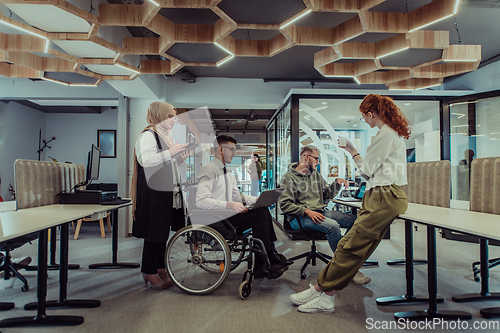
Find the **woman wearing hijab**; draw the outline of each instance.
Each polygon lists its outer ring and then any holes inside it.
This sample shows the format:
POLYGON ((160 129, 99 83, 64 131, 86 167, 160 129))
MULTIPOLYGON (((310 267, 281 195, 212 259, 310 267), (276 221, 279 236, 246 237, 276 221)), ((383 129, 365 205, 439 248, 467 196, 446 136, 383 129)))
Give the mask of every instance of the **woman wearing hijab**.
POLYGON ((165 263, 164 256, 173 216, 182 209, 181 198, 177 194, 180 189, 177 187, 180 181, 178 170, 178 163, 183 163, 189 154, 185 149, 185 144, 175 143, 170 134, 176 120, 176 109, 168 103, 154 102, 149 105, 146 118, 148 125, 140 134, 135 142, 134 170, 131 187, 133 226, 132 236, 144 239, 143 252, 141 268, 142 275, 146 285, 149 283, 153 289, 165 289, 173 284, 165 269, 165 263))

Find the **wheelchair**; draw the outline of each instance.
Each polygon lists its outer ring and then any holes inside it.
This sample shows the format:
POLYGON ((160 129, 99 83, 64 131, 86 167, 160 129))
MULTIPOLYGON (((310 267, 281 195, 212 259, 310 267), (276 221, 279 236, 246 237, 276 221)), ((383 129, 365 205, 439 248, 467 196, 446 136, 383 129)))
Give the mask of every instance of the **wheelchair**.
MULTIPOLYGON (((252 281, 254 277, 255 256, 260 255, 269 269, 272 267, 269 261, 263 242, 259 239, 251 236, 251 229, 238 233, 229 221, 221 216, 213 218, 209 225, 191 224, 192 220, 208 219, 206 214, 213 214, 217 215, 217 211, 198 211, 191 211, 188 220, 188 225, 176 232, 168 242, 165 257, 166 268, 174 284, 182 290, 190 294, 201 295, 208 294, 220 288, 227 279, 230 272, 234 270, 243 262, 247 262, 247 268, 243 275, 242 281, 239 286, 239 294, 242 299, 248 298, 252 290, 252 281), (195 219, 193 215, 199 215, 195 219)), ((267 279, 273 279, 281 276, 287 268, 286 266, 280 270, 268 274, 267 279)))

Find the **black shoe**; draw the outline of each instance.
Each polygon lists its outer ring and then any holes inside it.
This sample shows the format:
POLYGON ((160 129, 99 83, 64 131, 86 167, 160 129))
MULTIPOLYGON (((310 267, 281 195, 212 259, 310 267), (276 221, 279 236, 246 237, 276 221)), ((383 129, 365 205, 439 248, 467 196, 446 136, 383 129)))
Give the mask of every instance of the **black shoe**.
POLYGON ((269 257, 271 264, 281 264, 283 267, 292 265, 294 262, 290 260, 287 260, 285 256, 281 254, 275 253, 269 257))
POLYGON ((268 269, 263 266, 258 267, 254 268, 253 273, 254 278, 257 279, 261 279, 268 276, 270 273, 268 269))

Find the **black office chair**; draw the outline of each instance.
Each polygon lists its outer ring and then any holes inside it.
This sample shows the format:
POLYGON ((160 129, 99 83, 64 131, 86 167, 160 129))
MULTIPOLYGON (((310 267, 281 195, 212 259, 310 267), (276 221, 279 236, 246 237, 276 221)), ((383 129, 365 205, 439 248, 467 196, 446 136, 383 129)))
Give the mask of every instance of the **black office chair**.
POLYGON ((0 243, 0 251, 5 252, 4 262, 0 267, 0 271, 4 271, 4 280, 9 280, 11 276, 11 273, 21 280, 24 284, 21 290, 24 291, 28 291, 29 287, 28 283, 26 279, 19 271, 21 269, 28 269, 32 268, 32 266, 20 264, 12 263, 12 258, 10 252, 15 249, 24 245, 25 244, 34 240, 38 237, 38 233, 35 232, 30 234, 7 241, 5 241, 0 243))
POLYGON ((301 278, 304 279, 306 278, 304 271, 306 267, 310 264, 313 266, 316 266, 316 259, 320 259, 322 261, 326 264, 332 259, 332 257, 321 252, 317 251, 316 244, 316 240, 326 240, 326 234, 322 232, 311 229, 305 228, 304 229, 301 223, 297 216, 289 215, 284 214, 284 228, 285 232, 289 234, 292 240, 311 241, 311 247, 310 251, 301 254, 292 258, 289 258, 290 261, 296 261, 297 259, 306 258, 305 262, 301 269, 301 278), (295 219, 297 220, 301 229, 293 229, 289 223, 295 219))

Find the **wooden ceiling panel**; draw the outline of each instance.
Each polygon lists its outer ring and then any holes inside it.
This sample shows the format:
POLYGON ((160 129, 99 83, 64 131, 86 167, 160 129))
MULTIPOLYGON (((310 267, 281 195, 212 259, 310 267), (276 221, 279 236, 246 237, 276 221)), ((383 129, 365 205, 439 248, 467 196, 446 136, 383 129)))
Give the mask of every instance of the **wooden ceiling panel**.
POLYGON ((257 0, 147 0, 140 4, 99 4, 98 17, 64 0, 3 0, 17 10, 23 6, 49 6, 88 23, 89 27, 85 32, 63 31, 47 32, 25 23, 0 15, 0 24, 19 30, 19 34, 0 33, 1 59, 12 64, 3 63, 0 75, 18 75, 31 76, 45 70, 53 72, 73 72, 105 80, 132 80, 141 74, 172 74, 184 67, 220 67, 233 58, 260 58, 273 57, 293 47, 304 48, 318 47, 319 51, 310 54, 310 61, 320 76, 341 78, 346 77, 366 84, 397 83, 401 87, 419 87, 434 80, 476 69, 481 59, 480 45, 449 45, 449 32, 420 30, 426 26, 455 14, 458 10, 458 0, 416 0, 404 5, 398 0, 283 0, 279 1, 257 0), (99 37, 100 26, 136 28, 134 37, 124 37, 121 47, 99 37), (141 69, 120 61, 125 55, 162 55, 164 60, 141 60, 141 69), (95 68, 94 72, 79 68, 83 63, 95 68), (151 33, 137 37, 146 28, 151 33))

